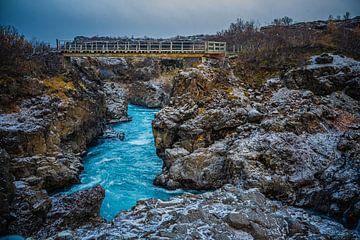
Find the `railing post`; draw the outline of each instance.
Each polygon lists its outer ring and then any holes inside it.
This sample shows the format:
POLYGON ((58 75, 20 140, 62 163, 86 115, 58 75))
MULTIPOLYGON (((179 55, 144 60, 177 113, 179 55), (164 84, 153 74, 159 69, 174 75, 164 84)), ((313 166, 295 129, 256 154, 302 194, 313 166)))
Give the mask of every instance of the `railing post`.
POLYGON ((173 50, 173 44, 171 40, 170 45, 170 51, 172 54, 173 50))
POLYGON ((183 42, 181 42, 181 52, 183 52, 183 42))

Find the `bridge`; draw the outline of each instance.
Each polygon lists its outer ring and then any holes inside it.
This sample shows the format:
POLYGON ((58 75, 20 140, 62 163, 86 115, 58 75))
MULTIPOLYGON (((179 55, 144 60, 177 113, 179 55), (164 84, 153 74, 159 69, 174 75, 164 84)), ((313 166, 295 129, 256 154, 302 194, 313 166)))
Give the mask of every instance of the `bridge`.
POLYGON ((91 57, 95 56, 106 57, 149 57, 172 58, 199 58, 203 57, 216 58, 221 58, 225 57, 227 48, 225 42, 205 41, 176 41, 168 40, 160 41, 150 40, 128 41, 75 41, 57 40, 57 51, 61 53, 65 56, 72 56, 76 57, 87 56, 91 57))

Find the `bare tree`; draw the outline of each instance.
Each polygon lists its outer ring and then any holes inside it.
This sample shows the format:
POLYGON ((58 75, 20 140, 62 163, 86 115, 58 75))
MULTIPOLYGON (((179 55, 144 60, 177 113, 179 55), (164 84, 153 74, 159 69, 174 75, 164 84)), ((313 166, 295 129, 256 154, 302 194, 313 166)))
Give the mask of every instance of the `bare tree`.
POLYGON ((345 20, 349 20, 351 16, 350 12, 346 12, 343 16, 344 21, 345 20))
POLYGON ((293 19, 287 16, 284 16, 281 20, 283 24, 287 26, 293 23, 293 19))
POLYGON ((274 24, 272 25, 281 26, 288 26, 292 24, 293 20, 293 19, 287 16, 285 16, 282 18, 274 19, 272 23, 274 24))

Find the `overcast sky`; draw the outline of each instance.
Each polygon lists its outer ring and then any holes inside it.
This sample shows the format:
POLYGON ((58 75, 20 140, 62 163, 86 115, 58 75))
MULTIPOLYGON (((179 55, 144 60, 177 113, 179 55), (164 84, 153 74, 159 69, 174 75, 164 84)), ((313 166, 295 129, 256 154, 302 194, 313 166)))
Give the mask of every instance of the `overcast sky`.
POLYGON ((0 0, 0 25, 13 25, 28 38, 36 37, 38 39, 54 43, 56 38, 63 39, 71 39, 76 35, 93 36, 97 35, 116 36, 131 36, 168 37, 178 35, 188 35, 204 33, 214 33, 225 28, 238 17, 248 20, 256 20, 260 24, 270 23, 275 17, 290 16, 296 21, 327 19, 330 13, 335 16, 342 15, 347 11, 351 12, 352 16, 360 15, 360 0, 180 0, 65 0, 0 0))

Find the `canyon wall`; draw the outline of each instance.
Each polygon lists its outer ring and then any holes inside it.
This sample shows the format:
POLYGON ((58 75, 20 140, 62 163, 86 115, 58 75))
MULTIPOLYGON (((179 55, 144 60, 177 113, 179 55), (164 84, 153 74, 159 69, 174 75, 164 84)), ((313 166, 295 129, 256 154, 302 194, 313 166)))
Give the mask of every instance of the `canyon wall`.
POLYGON ((51 53, 42 57, 47 67, 40 72, 14 77, 5 76, 1 84, 1 92, 0 96, 2 101, 0 119, 1 186, 1 204, 0 213, 1 233, 16 233, 29 236, 44 228, 48 231, 56 231, 68 225, 76 225, 100 221, 99 210, 104 194, 103 189, 98 187, 65 197, 60 194, 52 196, 48 195, 79 181, 79 175, 83 168, 82 157, 89 145, 104 132, 107 123, 130 121, 127 112, 127 102, 157 108, 167 104, 172 86, 171 78, 184 63, 180 60, 172 60, 108 58, 65 58, 51 53), (64 212, 62 208, 65 204, 71 207, 64 212), (55 221, 55 217, 63 219, 61 223, 55 221), (68 201, 74 201, 74 206, 69 205, 68 201))
POLYGON ((163 172, 156 178, 155 183, 170 189, 183 188, 204 190, 218 188, 229 182, 244 189, 258 188, 267 198, 279 200, 289 205, 315 210, 335 218, 349 228, 356 228, 360 217, 359 199, 360 121, 359 89, 360 62, 339 55, 323 55, 312 58, 306 66, 290 70, 282 76, 269 79, 266 84, 256 89, 245 87, 246 79, 237 79, 233 75, 229 64, 218 63, 218 65, 205 64, 196 69, 186 69, 175 79, 173 95, 169 105, 158 113, 153 123, 154 134, 158 154, 164 161, 163 172))

